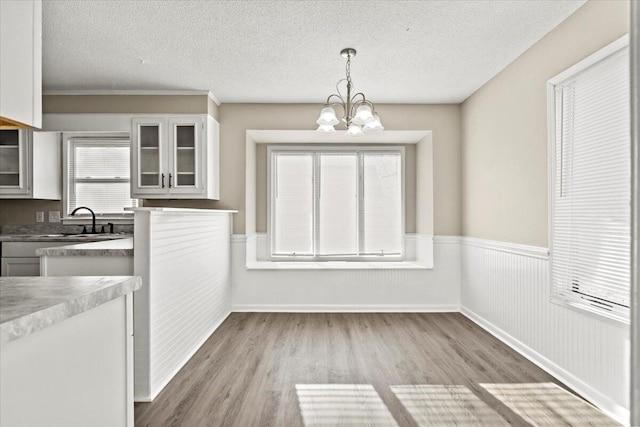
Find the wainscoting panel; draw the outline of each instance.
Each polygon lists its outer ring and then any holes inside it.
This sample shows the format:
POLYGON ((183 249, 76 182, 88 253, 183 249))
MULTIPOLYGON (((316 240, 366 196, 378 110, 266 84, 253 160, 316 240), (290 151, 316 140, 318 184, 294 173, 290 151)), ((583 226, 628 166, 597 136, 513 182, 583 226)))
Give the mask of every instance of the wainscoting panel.
POLYGON ((143 277, 143 286, 135 297, 136 316, 135 321, 135 397, 137 401, 149 401, 155 397, 231 312, 230 250, 231 213, 200 210, 200 212, 157 209, 135 211, 135 274, 143 277))
POLYGON ((433 237, 433 269, 354 269, 298 270, 252 270, 246 268, 246 251, 255 251, 256 244, 251 244, 255 236, 234 235, 232 239, 232 253, 233 311, 274 311, 297 312, 301 311, 324 312, 334 311, 347 312, 431 312, 459 311, 460 293, 460 239, 456 237, 433 237))
POLYGON ((550 283, 548 258, 546 249, 471 238, 463 238, 462 245, 461 312, 560 380, 622 423, 629 423, 629 326, 588 313, 554 304, 549 301, 550 283))

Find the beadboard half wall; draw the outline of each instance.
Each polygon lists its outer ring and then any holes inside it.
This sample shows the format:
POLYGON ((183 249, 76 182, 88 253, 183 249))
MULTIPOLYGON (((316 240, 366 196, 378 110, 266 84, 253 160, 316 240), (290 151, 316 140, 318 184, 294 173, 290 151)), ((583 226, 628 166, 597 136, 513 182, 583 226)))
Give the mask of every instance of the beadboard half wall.
POLYGON ((629 425, 629 326, 580 311, 554 304, 549 301, 549 257, 547 248, 493 241, 468 237, 433 236, 433 268, 419 270, 387 269, 265 270, 246 268, 247 237, 243 235, 234 235, 231 240, 232 311, 329 312, 460 312, 555 377, 624 425, 629 425))
MULTIPOLYGON (((231 270, 233 311, 330 312, 458 312, 460 307, 460 238, 444 236, 433 238, 433 269, 339 269, 247 269, 247 251, 255 250, 252 241, 256 236, 233 235, 232 240, 232 266, 231 270)), ((415 256, 416 240, 411 244, 411 237, 407 237, 407 253, 412 252, 415 256)), ((258 234, 258 241, 264 241, 264 234, 258 234)))
POLYGON ((630 331, 628 325, 586 312, 554 304, 549 301, 550 287, 549 257, 545 248, 506 243, 466 237, 462 239, 461 256, 461 312, 528 359, 548 372, 615 419, 625 425, 629 424, 630 342, 630 331))

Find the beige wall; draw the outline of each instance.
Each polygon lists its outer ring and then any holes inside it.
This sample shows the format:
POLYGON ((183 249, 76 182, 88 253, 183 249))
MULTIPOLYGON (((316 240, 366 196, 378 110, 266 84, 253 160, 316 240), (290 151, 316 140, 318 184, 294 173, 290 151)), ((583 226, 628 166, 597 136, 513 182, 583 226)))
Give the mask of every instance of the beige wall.
POLYGON ((45 95, 43 99, 43 113, 88 113, 157 114, 169 113, 180 114, 210 114, 218 120, 218 107, 207 95, 45 95))
POLYGON ((462 222, 463 235, 546 247, 548 243, 547 147, 546 84, 547 80, 628 32, 629 13, 627 1, 592 1, 587 3, 518 58, 463 103, 462 110, 463 135, 462 186, 463 213, 462 222))

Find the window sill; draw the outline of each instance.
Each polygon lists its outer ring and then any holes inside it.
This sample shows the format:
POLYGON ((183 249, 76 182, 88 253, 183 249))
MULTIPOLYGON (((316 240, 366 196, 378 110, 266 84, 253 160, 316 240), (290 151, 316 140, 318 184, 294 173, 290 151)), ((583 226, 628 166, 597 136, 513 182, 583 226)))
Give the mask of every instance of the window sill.
POLYGON ((430 270, 431 268, 422 265, 414 261, 386 262, 368 262, 364 261, 360 262, 336 261, 310 262, 287 262, 255 261, 249 261, 246 265, 247 270, 341 270, 430 270))
POLYGON ((596 318, 603 321, 612 322, 612 324, 624 325, 624 326, 629 327, 630 323, 630 319, 627 317, 623 317, 592 306, 588 304, 577 301, 575 301, 556 295, 551 295, 549 299, 551 303, 573 310, 582 314, 596 318))

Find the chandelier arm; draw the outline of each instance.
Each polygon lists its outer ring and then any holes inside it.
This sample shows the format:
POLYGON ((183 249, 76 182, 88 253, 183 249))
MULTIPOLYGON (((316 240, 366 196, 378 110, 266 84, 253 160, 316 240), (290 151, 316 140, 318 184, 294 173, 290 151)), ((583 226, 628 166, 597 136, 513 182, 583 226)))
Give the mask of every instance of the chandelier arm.
MULTIPOLYGON (((345 106, 346 105, 342 102, 334 102, 326 105, 329 106, 335 109, 335 107, 341 107, 344 112, 345 106)), ((344 114, 346 114, 345 112, 344 114)))
POLYGON ((354 104, 356 101, 356 97, 361 96, 362 98, 359 102, 368 102, 366 99, 365 95, 361 92, 357 92, 352 98, 351 100, 354 104))
POLYGON ((339 86, 343 81, 348 83, 348 80, 346 79, 340 79, 336 84, 336 91, 339 97, 343 99, 344 99, 344 96, 341 91, 339 86))
POLYGON ((333 106, 334 102, 332 105, 331 100, 333 97, 337 97, 340 101, 339 102, 341 105, 344 104, 344 98, 338 94, 332 94, 327 98, 326 105, 329 106, 333 106))

